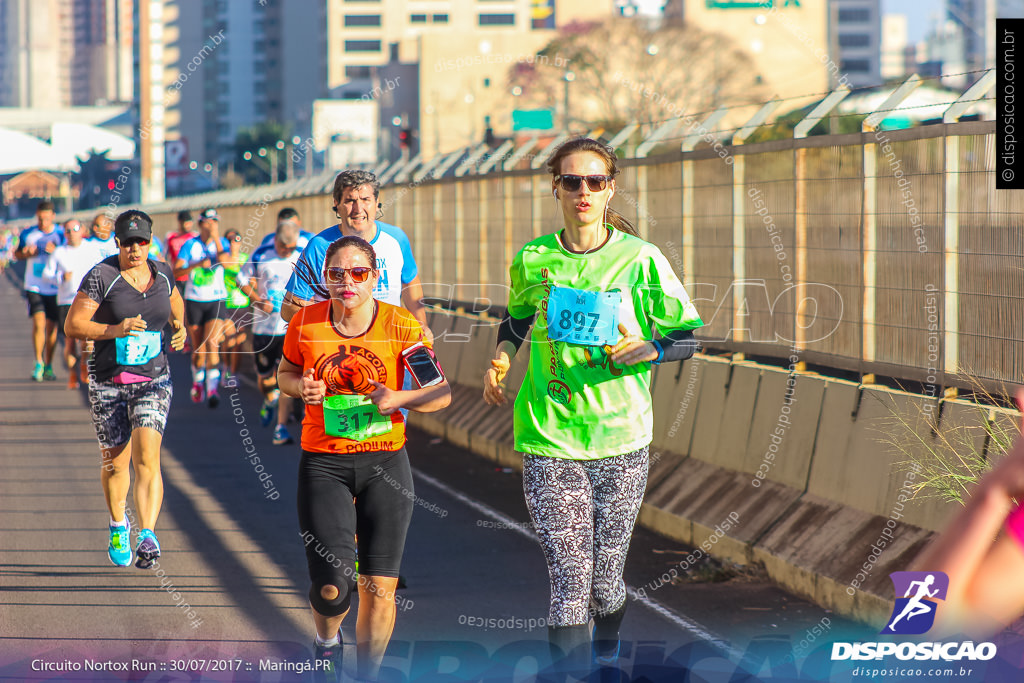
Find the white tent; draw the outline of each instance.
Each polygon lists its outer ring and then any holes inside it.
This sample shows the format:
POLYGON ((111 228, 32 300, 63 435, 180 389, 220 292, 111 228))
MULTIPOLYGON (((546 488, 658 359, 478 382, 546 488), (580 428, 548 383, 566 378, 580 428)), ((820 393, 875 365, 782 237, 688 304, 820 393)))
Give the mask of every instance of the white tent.
POLYGON ((0 175, 7 175, 29 170, 68 171, 77 170, 78 165, 73 155, 69 156, 58 151, 54 147, 40 139, 15 130, 0 128, 0 175))
POLYGON ((54 123, 51 130, 51 145, 62 155, 85 158, 93 151, 97 153, 110 150, 106 158, 114 160, 129 160, 135 157, 135 143, 130 138, 96 126, 80 123, 54 123))

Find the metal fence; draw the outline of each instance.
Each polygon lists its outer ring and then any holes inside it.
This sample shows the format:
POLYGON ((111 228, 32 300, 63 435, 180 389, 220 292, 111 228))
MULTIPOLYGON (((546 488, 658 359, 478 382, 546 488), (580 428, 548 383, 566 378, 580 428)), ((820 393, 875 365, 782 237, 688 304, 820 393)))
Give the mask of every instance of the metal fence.
MULTIPOLYGON (((946 110, 942 123, 895 131, 875 130, 887 110, 892 112, 917 84, 913 77, 864 122, 861 134, 805 136, 847 93, 838 89, 798 125, 793 139, 740 145, 778 104, 768 104, 745 125, 725 133, 716 127, 721 111, 700 122, 682 120, 650 131, 645 141, 628 149, 612 205, 636 224, 644 237, 659 246, 680 273, 706 324, 700 335, 709 347, 787 359, 795 349, 801 360, 815 364, 918 381, 932 388, 971 385, 975 377, 991 388, 1024 379, 1024 192, 994 191, 995 125, 992 121, 957 122, 969 104, 985 96, 995 79, 991 71, 946 110)), ((536 137, 516 149, 464 149, 432 159, 378 165, 374 170, 391 180, 381 191, 385 220, 403 227, 410 236, 427 294, 438 299, 491 306, 504 304, 509 263, 527 240, 562 227, 543 164, 563 136, 542 144, 536 137)), ((308 227, 335 224, 330 197, 333 173, 283 184, 171 200, 147 209, 170 230, 177 209, 219 205, 225 226, 260 235, 272 229, 274 213, 283 205, 298 207, 308 227)), ((643 128, 632 123, 611 141, 619 147, 643 128)))

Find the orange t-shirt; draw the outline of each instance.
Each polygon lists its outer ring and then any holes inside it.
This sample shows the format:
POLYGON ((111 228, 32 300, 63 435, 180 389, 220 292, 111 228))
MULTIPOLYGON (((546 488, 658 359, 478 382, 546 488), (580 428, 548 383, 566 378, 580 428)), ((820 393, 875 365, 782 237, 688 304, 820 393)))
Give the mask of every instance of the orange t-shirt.
MULTIPOLYGON (((284 357, 304 372, 313 367, 316 378, 325 382, 327 397, 341 394, 370 394, 374 388, 368 381, 374 380, 393 390, 402 390, 405 371, 400 355, 403 350, 425 339, 420 323, 405 309, 378 301, 375 316, 368 330, 362 335, 350 338, 339 334, 331 323, 331 300, 302 307, 288 325, 283 348, 284 357)), ((303 450, 327 453, 355 453, 371 451, 396 451, 405 444, 405 421, 401 412, 397 411, 390 416, 392 427, 391 432, 362 441, 326 434, 323 407, 319 405, 306 405, 301 444, 303 450)))

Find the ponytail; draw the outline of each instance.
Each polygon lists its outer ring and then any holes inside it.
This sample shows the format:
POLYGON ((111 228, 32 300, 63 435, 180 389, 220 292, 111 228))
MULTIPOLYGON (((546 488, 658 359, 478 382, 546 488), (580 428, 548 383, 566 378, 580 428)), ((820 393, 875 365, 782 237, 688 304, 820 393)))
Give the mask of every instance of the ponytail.
POLYGON ((608 207, 606 210, 606 223, 618 230, 636 237, 640 237, 638 230, 629 220, 612 208, 608 207))

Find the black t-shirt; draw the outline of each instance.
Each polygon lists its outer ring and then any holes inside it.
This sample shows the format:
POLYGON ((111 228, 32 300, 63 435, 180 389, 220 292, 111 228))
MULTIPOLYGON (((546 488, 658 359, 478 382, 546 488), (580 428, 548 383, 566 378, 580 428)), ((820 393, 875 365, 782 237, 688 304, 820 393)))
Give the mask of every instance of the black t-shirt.
POLYGON ((171 314, 170 297, 174 287, 173 269, 165 263, 147 259, 152 276, 151 282, 146 292, 140 292, 125 279, 120 271, 118 255, 114 255, 95 265, 83 279, 78 290, 100 305, 93 316, 93 321, 103 324, 120 324, 124 319, 141 315, 147 324, 146 332, 157 333, 151 340, 132 340, 133 347, 125 346, 130 340, 104 339, 95 341, 92 369, 98 381, 104 381, 124 371, 154 379, 168 370, 162 333, 171 314), (119 363, 119 346, 122 361, 138 361, 145 357, 144 363, 119 363), (146 346, 148 341, 149 352, 139 349, 146 346), (160 350, 156 354, 157 342, 160 350))

